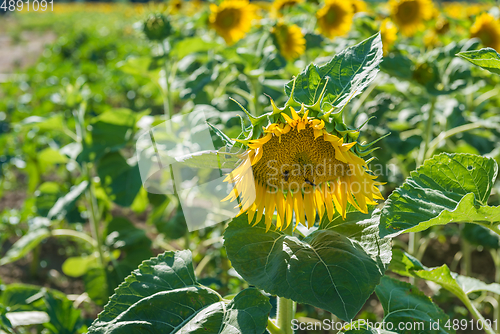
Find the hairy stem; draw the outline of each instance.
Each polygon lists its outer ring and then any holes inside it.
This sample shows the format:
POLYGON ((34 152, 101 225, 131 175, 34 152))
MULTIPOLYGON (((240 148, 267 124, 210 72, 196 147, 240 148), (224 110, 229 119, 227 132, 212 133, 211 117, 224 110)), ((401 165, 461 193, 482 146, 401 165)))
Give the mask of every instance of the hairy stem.
POLYGON ((283 334, 293 334, 292 325, 292 321, 295 316, 294 303, 292 300, 282 297, 278 297, 277 323, 279 327, 283 334))

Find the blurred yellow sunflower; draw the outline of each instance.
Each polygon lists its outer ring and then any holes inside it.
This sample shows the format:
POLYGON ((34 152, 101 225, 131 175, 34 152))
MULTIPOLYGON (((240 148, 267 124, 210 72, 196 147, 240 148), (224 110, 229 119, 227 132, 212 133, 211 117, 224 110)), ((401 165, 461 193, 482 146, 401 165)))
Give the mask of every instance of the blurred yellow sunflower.
POLYGON ((393 22, 389 19, 387 18, 382 21, 380 29, 381 37, 383 45, 383 55, 387 55, 390 49, 396 40, 397 38, 397 28, 393 22))
POLYGON ((366 3, 362 0, 352 0, 353 13, 364 12, 368 11, 367 10, 367 6, 366 3))
POLYGON ((274 36, 278 46, 281 55, 287 60, 292 60, 297 58, 305 52, 306 48, 306 41, 302 33, 300 28, 296 25, 288 25, 282 22, 278 22, 272 30, 274 36))
POLYGON ((168 6, 168 10, 170 14, 176 14, 180 12, 183 8, 183 1, 181 0, 170 0, 168 6))
POLYGON ((331 38, 344 35, 349 32, 352 24, 353 16, 353 7, 350 1, 340 0, 326 0, 324 5, 317 13, 317 21, 321 33, 327 37, 331 38))
POLYGON ((452 18, 457 19, 461 19, 465 17, 466 13, 467 7, 465 3, 450 2, 447 2, 443 3, 443 10, 446 15, 452 18))
POLYGON ((471 37, 476 37, 480 39, 483 45, 493 48, 498 51, 500 51, 500 21, 488 13, 484 13, 477 17, 475 22, 470 30, 471 37))
POLYGON ((249 141, 248 148, 243 155, 243 163, 226 177, 225 181, 235 183, 234 190, 224 199, 234 201, 239 197, 238 189, 242 190, 240 196, 241 214, 247 211, 250 224, 256 217, 255 224, 259 222, 264 214, 267 231, 271 227, 273 215, 277 212, 276 229, 287 229, 295 215, 295 228, 299 222, 312 228, 318 214, 320 222, 325 213, 331 221, 336 210, 345 219, 348 202, 361 212, 368 213, 368 204, 376 205, 375 199, 384 199, 377 187, 383 183, 375 181, 376 176, 370 174, 366 162, 351 150, 356 142, 345 142, 343 138, 330 133, 326 129, 324 120, 314 117, 308 117, 309 111, 304 107, 298 113, 292 108, 282 110, 277 121, 263 128, 263 134, 260 138, 249 141), (255 189, 255 199, 253 203, 249 203, 248 189, 255 189), (253 173, 253 178, 248 178, 248 173, 253 173))
POLYGON ((210 6, 211 14, 209 18, 210 24, 220 36, 224 38, 225 42, 230 46, 245 36, 246 33, 250 30, 252 21, 256 18, 256 7, 248 2, 247 0, 225 0, 218 6, 212 3, 210 6))
POLYGON ((440 41, 435 31, 428 31, 425 35, 423 39, 424 45, 427 49, 431 49, 434 48, 440 44, 440 41))
POLYGON ((391 15, 392 19, 399 28, 402 33, 407 36, 412 36, 417 32, 425 28, 425 22, 433 17, 433 5, 431 0, 390 0, 389 5, 391 9, 391 15))
POLYGON ((436 22, 434 31, 435 29, 436 34, 441 35, 443 35, 447 33, 450 29, 450 23, 448 19, 442 16, 439 16, 436 22))
POLYGON ((280 12, 300 3, 304 2, 304 0, 275 0, 272 6, 275 11, 280 12))

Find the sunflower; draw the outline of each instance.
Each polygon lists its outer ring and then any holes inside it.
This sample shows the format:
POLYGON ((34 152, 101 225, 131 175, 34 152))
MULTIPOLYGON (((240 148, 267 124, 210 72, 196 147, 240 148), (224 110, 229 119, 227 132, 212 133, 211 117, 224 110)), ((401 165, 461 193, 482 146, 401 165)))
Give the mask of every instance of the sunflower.
POLYGON ((317 13, 317 20, 319 27, 321 33, 329 38, 345 35, 350 30, 353 19, 353 8, 350 1, 336 0, 326 0, 324 5, 317 13))
POLYGON ((218 6, 214 4, 210 5, 211 14, 209 20, 211 25, 221 37, 223 37, 227 44, 231 45, 245 36, 245 35, 250 29, 252 20, 256 18, 256 10, 255 6, 250 4, 247 0, 225 0, 218 6))
POLYGON ((413 35, 417 32, 425 28, 425 22, 433 17, 433 5, 431 0, 390 0, 389 5, 391 9, 392 18, 403 34, 409 36, 413 35))
POLYGON ((443 5, 444 13, 448 16, 454 19, 462 19, 466 17, 467 6, 463 3, 451 2, 452 3, 445 2, 443 5))
POLYGON ((339 133, 327 130, 332 124, 328 117, 320 116, 312 109, 308 109, 303 105, 298 113, 293 107, 279 109, 272 103, 274 110, 273 116, 274 122, 262 128, 263 131, 259 138, 247 141, 247 148, 241 157, 243 162, 224 179, 235 185, 234 189, 224 200, 235 201, 239 196, 240 214, 247 212, 249 222, 257 224, 264 215, 267 231, 271 227, 273 215, 277 212, 276 229, 287 229, 295 215, 295 229, 298 223, 312 227, 315 223, 317 214, 320 220, 326 215, 331 221, 336 211, 345 219, 348 202, 361 212, 368 213, 368 205, 376 205, 375 199, 384 199, 376 186, 383 184, 374 180, 377 178, 369 172, 367 162, 355 153, 354 147, 359 144, 355 141, 349 142, 339 133))
POLYGON ((280 12, 296 5, 300 3, 304 2, 304 0, 275 0, 272 5, 273 9, 277 12, 280 12))
POLYGON ((483 45, 494 48, 495 50, 500 51, 500 21, 495 18, 491 15, 487 13, 484 13, 477 17, 475 22, 470 30, 471 37, 476 37, 480 39, 483 45))
POLYGON ((170 0, 168 4, 170 14, 178 14, 183 8, 183 1, 181 0, 170 0))
POLYGON ((352 0, 351 4, 352 4, 353 9, 353 13, 364 12, 368 11, 367 10, 367 6, 366 3, 362 0, 352 0))
POLYGON ((447 33, 450 29, 450 21, 444 17, 443 16, 439 16, 436 22, 434 31, 435 29, 436 34, 441 35, 443 35, 447 33))
POLYGON ((286 60, 292 60, 297 58, 305 52, 306 48, 306 41, 302 33, 300 28, 296 25, 287 25, 279 21, 272 30, 274 36, 278 47, 281 54, 286 60))
POLYGON ((383 44, 383 51, 384 55, 387 55, 390 49, 396 40, 397 38, 397 29, 393 22, 389 19, 387 18, 382 21, 380 29, 381 36, 383 44))

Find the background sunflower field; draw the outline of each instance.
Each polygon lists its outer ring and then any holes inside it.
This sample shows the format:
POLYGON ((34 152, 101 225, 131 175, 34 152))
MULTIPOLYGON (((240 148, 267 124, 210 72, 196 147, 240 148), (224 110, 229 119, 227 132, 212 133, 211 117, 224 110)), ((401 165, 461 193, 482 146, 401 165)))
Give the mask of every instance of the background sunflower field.
MULTIPOLYGON (((348 231, 354 248, 384 253, 374 270, 382 271, 360 302, 344 313, 322 301, 292 302, 294 322, 305 324, 352 321, 407 323, 411 321, 440 321, 438 328, 421 333, 500 333, 500 215, 495 209, 500 203, 500 186, 496 179, 500 157, 500 7, 496 1, 460 2, 421 0, 286 0, 264 1, 232 0, 100 3, 94 2, 0 1, 0 333, 120 333, 119 319, 126 319, 128 307, 154 301, 152 295, 171 289, 200 294, 221 323, 237 324, 234 329, 211 330, 214 318, 205 317, 198 329, 216 333, 294 333, 275 324, 280 288, 265 289, 252 274, 258 269, 244 270, 245 258, 238 256, 250 225, 238 218, 190 233, 177 195, 151 194, 142 185, 135 145, 140 134, 176 115, 203 112, 211 125, 211 136, 216 148, 225 147, 227 138, 237 138, 253 120, 274 110, 271 100, 279 107, 284 106, 290 95, 284 87, 312 63, 322 66, 341 54, 347 73, 360 59, 358 49, 380 36, 380 59, 372 78, 342 106, 342 119, 361 144, 375 142, 366 155, 384 198, 365 215, 355 212, 344 221, 341 216, 314 228, 298 227, 295 241, 306 243, 312 231, 365 222, 362 229, 348 231)), ((420 333, 412 329, 379 330, 372 327, 331 329, 303 326, 295 333, 420 333)), ((269 257, 279 265, 288 259, 271 248, 269 257)), ((146 307, 135 313, 134 322, 152 311, 146 307)), ((173 297, 158 308, 167 310, 179 297, 173 297)), ((170 327, 156 332, 177 333, 180 327, 170 327)), ((297 282, 295 294, 307 295, 297 282)), ((339 77, 329 78, 341 82, 346 74, 339 70, 339 77)), ((185 332, 195 332, 194 327, 184 327, 185 332)), ((358 282, 359 291, 368 283, 358 282)), ((313 286, 327 284, 318 279, 313 286)), ((204 316, 199 309, 193 318, 204 316)))

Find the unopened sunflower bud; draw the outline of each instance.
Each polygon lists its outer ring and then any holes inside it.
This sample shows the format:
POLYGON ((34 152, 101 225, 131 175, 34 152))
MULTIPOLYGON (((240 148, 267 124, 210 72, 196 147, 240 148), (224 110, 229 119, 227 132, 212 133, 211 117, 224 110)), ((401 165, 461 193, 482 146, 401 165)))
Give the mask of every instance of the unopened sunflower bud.
POLYGON ((168 37, 171 32, 171 26, 168 20, 164 15, 157 13, 158 14, 153 14, 148 17, 144 22, 143 26, 143 30, 148 39, 152 41, 161 41, 168 37))

